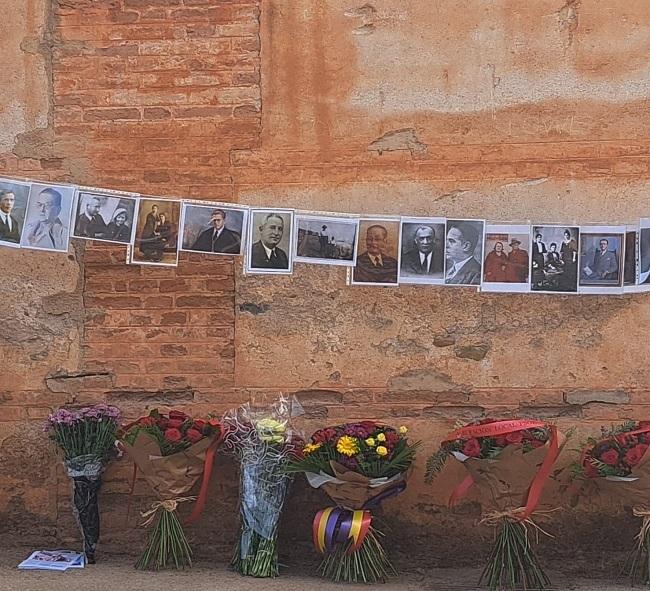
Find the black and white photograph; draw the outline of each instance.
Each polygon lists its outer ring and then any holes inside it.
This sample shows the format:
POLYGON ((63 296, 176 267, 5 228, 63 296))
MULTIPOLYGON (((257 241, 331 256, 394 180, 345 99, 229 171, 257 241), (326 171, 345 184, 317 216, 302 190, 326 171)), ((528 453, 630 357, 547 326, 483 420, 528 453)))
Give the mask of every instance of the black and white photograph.
POLYGON ((164 199, 151 196, 144 196, 139 199, 136 220, 136 233, 133 246, 130 250, 129 263, 134 264, 164 266, 178 266, 178 247, 180 215, 181 211, 180 201, 164 199))
POLYGON ((138 197, 134 194, 124 194, 88 191, 82 188, 77 190, 75 203, 74 224, 72 237, 127 244, 132 242, 135 230, 134 220, 138 197))
POLYGON ((358 230, 358 219, 347 217, 327 217, 316 215, 295 214, 295 262, 345 266, 355 266, 355 252, 358 230))
POLYGON ((531 258, 531 291, 556 293, 557 292, 577 293, 578 283, 578 260, 579 256, 578 247, 580 232, 578 227, 547 225, 539 225, 532 228, 531 258))
POLYGON ((503 225, 487 224, 485 231, 484 258, 482 291, 491 292, 510 292, 525 293, 530 291, 529 275, 530 269, 529 257, 530 233, 530 226, 509 224, 503 225))
POLYGON ((625 241, 625 226, 585 226, 580 229, 580 259, 579 292, 584 293, 621 293, 623 285, 623 272, 625 241))
POLYGON ((251 209, 247 245, 246 272, 258 274, 291 274, 293 266, 292 248, 291 250, 294 210, 283 209, 251 209))
POLYGON ((248 213, 248 208, 219 203, 199 202, 183 202, 182 219, 182 235, 181 250, 219 255, 243 255, 243 239, 245 235, 248 213))
POLYGON ((624 266, 623 289, 625 293, 633 293, 643 291, 644 287, 638 285, 639 275, 639 228, 638 224, 631 224, 626 226, 625 244, 624 253, 624 266))
POLYGON ((444 284, 444 276, 445 218, 405 218, 401 221, 401 234, 399 278, 399 283, 410 284, 444 284))
POLYGON ((646 285, 650 290, 650 218, 641 218, 639 222, 639 238, 638 236, 639 254, 638 285, 646 285))
POLYGON ((26 213, 30 187, 30 183, 6 179, 0 179, 0 246, 19 247, 26 213))
POLYGON ((485 222, 481 220, 465 219, 448 220, 446 222, 445 255, 445 285, 480 286, 482 275, 483 241, 485 222))
POLYGON ((400 232, 401 224, 399 219, 389 218, 372 217, 359 219, 359 239, 357 245, 356 265, 351 270, 351 285, 394 286, 398 285, 400 232))
POLYGON ((39 184, 32 184, 29 195, 28 207, 20 244, 22 248, 60 252, 67 252, 70 232, 70 220, 73 208, 75 188, 71 186, 66 186, 39 184))

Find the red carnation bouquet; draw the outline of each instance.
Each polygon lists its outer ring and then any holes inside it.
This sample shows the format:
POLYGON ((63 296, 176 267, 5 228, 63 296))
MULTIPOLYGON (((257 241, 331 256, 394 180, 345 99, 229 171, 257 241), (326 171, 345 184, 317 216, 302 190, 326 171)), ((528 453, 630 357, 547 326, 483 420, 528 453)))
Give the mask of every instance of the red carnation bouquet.
POLYGON ((650 499, 650 456, 647 452, 650 446, 650 421, 638 421, 629 420, 621 425, 608 428, 601 428, 600 438, 588 438, 581 454, 580 461, 572 466, 574 476, 582 480, 582 493, 591 485, 607 496, 633 508, 634 515, 643 518, 640 530, 636 537, 637 542, 625 565, 624 572, 630 576, 633 584, 640 580, 646 585, 650 584, 650 499))
POLYGON ((484 513, 481 523, 497 527, 496 541, 478 583, 485 581, 491 591, 516 588, 543 589, 550 584, 532 549, 528 534, 531 528, 535 533, 542 531, 532 520, 546 480, 566 439, 554 426, 535 420, 506 420, 484 419, 461 427, 450 433, 442 443, 440 449, 430 457, 427 463, 425 479, 429 483, 438 474, 450 456, 463 463, 468 475, 452 494, 449 502, 451 507, 461 501, 473 486, 477 486, 483 502, 484 513))
POLYGON ((221 438, 221 427, 218 420, 211 417, 194 419, 180 411, 172 410, 166 415, 155 409, 149 414, 124 427, 120 440, 120 446, 135 465, 135 470, 140 470, 159 500, 152 505, 151 509, 143 514, 145 527, 157 521, 149 535, 146 547, 136 564, 137 569, 183 568, 191 565, 192 553, 177 514, 177 504, 196 499, 186 495, 202 475, 203 480, 197 502, 188 522, 195 521, 205 504, 214 455, 221 438))
POLYGON ((310 485, 324 490, 336 505, 322 510, 316 516, 313 523, 313 539, 317 550, 325 556, 318 570, 325 576, 337 582, 382 582, 396 573, 380 540, 381 533, 372 526, 372 510, 378 508, 383 501, 402 492, 405 488, 418 443, 410 444, 406 438, 407 427, 393 428, 371 420, 324 428, 315 432, 299 457, 288 467, 291 472, 304 472, 310 485))

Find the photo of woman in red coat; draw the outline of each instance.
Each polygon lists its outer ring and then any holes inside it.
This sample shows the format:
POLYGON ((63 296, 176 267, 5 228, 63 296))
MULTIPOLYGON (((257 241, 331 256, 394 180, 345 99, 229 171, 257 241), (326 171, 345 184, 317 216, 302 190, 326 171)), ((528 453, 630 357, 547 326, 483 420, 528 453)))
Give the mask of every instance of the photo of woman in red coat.
POLYGON ((488 253, 484 262, 484 282, 507 282, 507 277, 508 257, 504 251, 504 247, 502 242, 499 241, 495 243, 493 250, 488 253))

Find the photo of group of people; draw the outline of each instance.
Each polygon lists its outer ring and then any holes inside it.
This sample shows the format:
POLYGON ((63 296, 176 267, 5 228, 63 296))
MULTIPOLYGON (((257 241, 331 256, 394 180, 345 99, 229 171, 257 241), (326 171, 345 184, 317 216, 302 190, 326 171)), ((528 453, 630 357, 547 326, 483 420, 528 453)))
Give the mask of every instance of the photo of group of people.
POLYGON ((350 285, 396 286, 401 284, 467 286, 490 292, 589 293, 618 293, 650 290, 650 218, 642 218, 636 226, 584 226, 548 224, 486 224, 485 220, 432 217, 362 217, 349 214, 309 213, 280 208, 257 208, 217 202, 171 199, 114 191, 0 178, 0 246, 67 253, 70 237, 128 245, 128 263, 147 265, 177 266, 180 251, 219 256, 244 256, 246 274, 292 274, 294 262, 348 267, 350 285))

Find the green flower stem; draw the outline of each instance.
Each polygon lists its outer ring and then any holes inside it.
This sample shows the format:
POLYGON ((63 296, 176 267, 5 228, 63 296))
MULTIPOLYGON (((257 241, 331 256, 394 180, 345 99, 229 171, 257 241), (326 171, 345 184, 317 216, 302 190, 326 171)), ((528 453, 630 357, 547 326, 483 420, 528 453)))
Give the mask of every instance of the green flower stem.
POLYGON ((242 575, 263 578, 277 577, 279 574, 279 569, 277 549, 277 532, 269 539, 264 538, 255 532, 252 532, 251 537, 250 551, 247 556, 241 557, 241 533, 240 539, 231 562, 231 568, 242 575))
POLYGON ((176 511, 168 511, 163 508, 159 512, 156 523, 150 532, 146 546, 141 556, 136 563, 135 568, 142 570, 157 570, 169 568, 182 569, 192 566, 192 553, 176 511))
POLYGON ((360 548, 355 552, 348 551, 352 545, 352 541, 337 545, 332 553, 327 553, 323 559, 318 569, 321 575, 335 582, 354 583, 378 583, 385 582, 392 576, 396 576, 397 572, 390 561, 379 539, 382 534, 371 527, 360 548))
POLYGON ((513 590, 517 588, 542 590, 550 586, 550 581, 541 567, 532 549, 527 536, 526 527, 521 523, 503 517, 497 526, 498 530, 495 543, 479 581, 479 586, 484 580, 491 591, 513 590))
POLYGON ((629 577, 631 585, 633 586, 639 583, 646 586, 650 585, 650 527, 647 526, 646 521, 649 517, 644 517, 644 522, 640 533, 641 541, 638 536, 635 542, 635 547, 630 553, 622 571, 622 576, 629 577))

